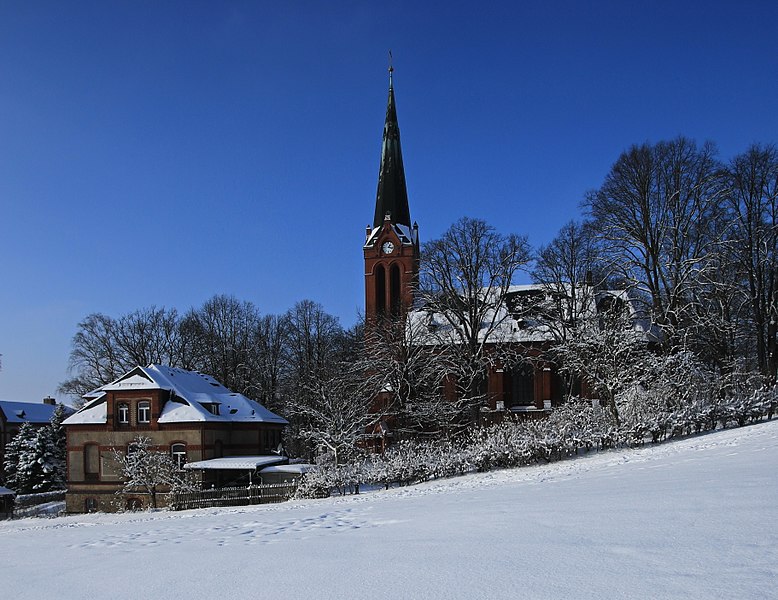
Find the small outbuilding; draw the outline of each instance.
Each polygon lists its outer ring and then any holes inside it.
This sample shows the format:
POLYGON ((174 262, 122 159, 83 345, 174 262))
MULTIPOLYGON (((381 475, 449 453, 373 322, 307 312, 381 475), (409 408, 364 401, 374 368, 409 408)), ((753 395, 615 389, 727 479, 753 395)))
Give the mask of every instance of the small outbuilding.
POLYGON ((305 473, 312 469, 316 465, 308 464, 280 464, 266 467, 262 469, 259 474, 262 484, 286 484, 297 483, 305 473))
POLYGON ((0 519, 7 519, 12 517, 14 508, 16 495, 14 491, 0 485, 0 519))

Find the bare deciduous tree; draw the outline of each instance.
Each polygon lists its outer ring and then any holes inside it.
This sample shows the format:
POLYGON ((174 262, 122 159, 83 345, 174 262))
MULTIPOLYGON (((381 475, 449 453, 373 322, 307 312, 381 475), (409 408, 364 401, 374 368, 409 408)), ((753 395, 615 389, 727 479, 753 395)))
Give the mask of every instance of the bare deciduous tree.
POLYGON ((419 296, 431 319, 441 319, 443 327, 431 327, 431 336, 438 336, 438 344, 447 350, 460 397, 471 406, 471 419, 477 420, 483 397, 483 388, 488 367, 496 356, 488 347, 499 342, 499 327, 508 316, 504 309, 506 295, 517 271, 526 267, 531 257, 526 238, 515 235, 502 235, 484 221, 470 218, 462 218, 449 228, 440 238, 426 243, 421 252, 419 296))
POLYGON ((310 440, 310 436, 306 437, 302 432, 311 430, 312 413, 309 408, 319 403, 323 392, 319 387, 320 382, 330 381, 338 370, 339 354, 343 348, 344 333, 336 318, 325 311, 321 305, 309 300, 299 302, 285 315, 287 330, 287 339, 283 385, 284 416, 288 419, 287 438, 292 453, 312 457, 315 449, 305 441, 310 440))
POLYGON ((386 400, 386 410, 391 416, 393 429, 401 435, 411 433, 437 434, 452 424, 461 412, 460 406, 446 398, 441 391, 441 382, 452 369, 447 363, 449 354, 424 343, 429 340, 425 323, 418 320, 386 319, 370 327, 366 333, 365 350, 362 360, 364 376, 374 382, 373 387, 380 400, 386 400))
POLYGON ((184 326, 189 337, 194 340, 195 356, 193 361, 198 369, 212 375, 227 387, 237 392, 251 394, 253 378, 253 362, 251 358, 259 319, 259 312, 251 302, 237 300, 234 296, 218 295, 206 301, 200 309, 188 311, 184 326))
POLYGON ((255 332, 253 345, 255 366, 253 370, 255 374, 254 381, 254 387, 249 395, 271 410, 275 411, 282 410, 282 379, 284 371, 284 358, 288 343, 289 329, 289 322, 284 316, 272 315, 265 315, 258 320, 255 332))
POLYGON ((363 438, 367 427, 375 423, 381 417, 374 412, 375 389, 358 365, 342 363, 339 370, 328 377, 323 379, 309 380, 306 385, 309 386, 306 402, 296 406, 295 415, 301 417, 298 435, 318 450, 325 449, 330 453, 336 466, 348 461, 359 448, 358 442, 363 438))
POLYGON ((575 376, 582 376, 594 395, 607 407, 618 425, 620 417, 616 401, 618 394, 636 383, 644 372, 649 355, 643 331, 636 329, 633 317, 627 305, 616 298, 609 308, 580 321, 568 337, 553 349, 563 370, 575 376))
POLYGON ((608 280, 608 271, 605 264, 601 246, 590 225, 571 221, 564 225, 555 238, 547 245, 540 247, 536 254, 532 277, 535 282, 541 284, 546 294, 543 300, 543 308, 538 313, 543 319, 543 323, 554 335, 557 340, 564 340, 570 327, 574 327, 582 317, 592 312, 593 304, 595 300, 595 290, 602 288, 608 280))
POLYGON ((127 495, 142 494, 148 496, 151 507, 155 509, 158 507, 158 497, 160 493, 165 493, 179 489, 189 489, 192 485, 189 478, 183 473, 178 470, 175 462, 170 453, 158 450, 153 445, 151 439, 145 436, 137 436, 129 446, 126 454, 114 449, 114 459, 118 466, 120 476, 124 479, 122 487, 117 493, 127 495))
POLYGON ((666 340, 670 341, 675 331, 685 325, 688 310, 694 299, 694 290, 701 274, 710 268, 708 258, 718 242, 712 234, 712 228, 717 219, 723 187, 722 169, 716 158, 716 147, 710 142, 698 148, 692 140, 680 137, 672 141, 634 146, 622 154, 613 166, 600 189, 588 194, 587 204, 597 230, 607 240, 610 252, 624 279, 649 298, 651 318, 666 330, 666 340))
POLYGON ((88 392, 115 379, 126 371, 129 361, 118 347, 115 337, 116 325, 114 319, 99 313, 92 313, 78 324, 78 330, 73 339, 68 368, 76 375, 60 385, 59 391, 79 398, 88 392))
POLYGON ((778 150, 773 146, 752 145, 748 150, 731 161, 728 171, 728 217, 731 224, 729 249, 743 276, 750 313, 759 369, 763 375, 774 381, 778 367, 777 343, 778 327, 778 150))

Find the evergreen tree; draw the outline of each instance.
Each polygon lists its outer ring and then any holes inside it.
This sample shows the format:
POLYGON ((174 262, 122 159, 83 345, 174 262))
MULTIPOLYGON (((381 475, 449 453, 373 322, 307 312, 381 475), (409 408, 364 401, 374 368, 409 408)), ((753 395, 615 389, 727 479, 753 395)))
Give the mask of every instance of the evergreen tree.
POLYGON ((34 427, 29 423, 23 423, 18 432, 11 440, 6 447, 6 453, 4 465, 8 487, 19 493, 28 493, 32 491, 33 469, 32 465, 36 443, 37 433, 34 427))
POLYGON ((4 464, 7 485, 19 494, 43 492, 63 488, 66 480, 65 468, 66 444, 65 432, 62 422, 65 417, 64 406, 60 404, 56 407, 49 424, 38 429, 29 423, 23 423, 19 431, 7 446, 4 464))
POLYGON ((50 491, 55 470, 53 449, 54 445, 49 425, 37 430, 32 444, 29 451, 25 456, 26 460, 21 463, 26 473, 27 483, 27 491, 35 493, 50 491))
POLYGON ((67 440, 65 427, 62 424, 66 416, 64 404, 57 404, 53 413, 48 427, 52 444, 51 450, 53 470, 51 481, 54 488, 64 488, 67 480, 66 468, 67 446, 67 440))

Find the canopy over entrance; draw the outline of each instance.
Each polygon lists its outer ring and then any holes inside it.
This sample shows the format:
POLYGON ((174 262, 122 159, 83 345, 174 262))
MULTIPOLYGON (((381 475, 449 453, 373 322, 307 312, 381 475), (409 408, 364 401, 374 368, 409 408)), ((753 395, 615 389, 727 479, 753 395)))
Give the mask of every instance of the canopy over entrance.
POLYGON ((227 470, 238 471, 255 470, 272 465, 284 464, 288 461, 288 457, 276 456, 235 456, 233 457, 225 457, 187 463, 183 467, 188 470, 227 470))

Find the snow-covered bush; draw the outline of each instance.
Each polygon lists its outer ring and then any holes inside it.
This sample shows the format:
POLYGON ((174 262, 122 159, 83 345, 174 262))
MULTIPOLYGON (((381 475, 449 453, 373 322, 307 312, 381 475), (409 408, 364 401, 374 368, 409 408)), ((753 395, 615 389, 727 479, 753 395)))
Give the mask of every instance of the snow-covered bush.
POLYGON ((295 494, 295 498, 301 499, 314 498, 322 498, 330 496, 334 485, 334 479, 329 469, 320 466, 310 470, 304 474, 301 479, 295 494))
POLYGON ((363 460, 357 460, 344 464, 337 464, 329 460, 323 460, 318 463, 316 467, 307 472, 302 478, 295 494, 295 498, 316 498, 327 497, 334 491, 341 495, 349 493, 359 493, 359 486, 368 481, 367 469, 363 460))
MULTIPOLYGON (((677 385, 669 380, 671 376, 683 381, 678 371, 690 364, 679 357, 675 373, 668 371, 668 378, 655 388, 634 388, 620 401, 622 408, 631 403, 631 410, 623 410, 623 423, 618 427, 612 413, 587 400, 571 399, 544 419, 517 419, 508 417, 500 423, 472 429, 453 439, 405 440, 395 443, 385 454, 362 457, 348 464, 336 466, 326 461, 304 476, 296 496, 306 498, 327 496, 334 490, 341 494, 358 491, 360 484, 368 483, 388 488, 394 485, 405 485, 472 472, 514 467, 558 460, 584 452, 661 441, 671 436, 686 435, 720 427, 740 426, 772 415, 778 405, 778 387, 756 389, 748 395, 733 398, 710 384, 680 392, 677 385), (673 399, 661 399, 664 393, 674 394, 673 399), (647 411, 646 406, 655 406, 656 412, 647 411)), ((697 385, 693 379, 700 376, 700 371, 684 375, 687 386, 697 385)))

